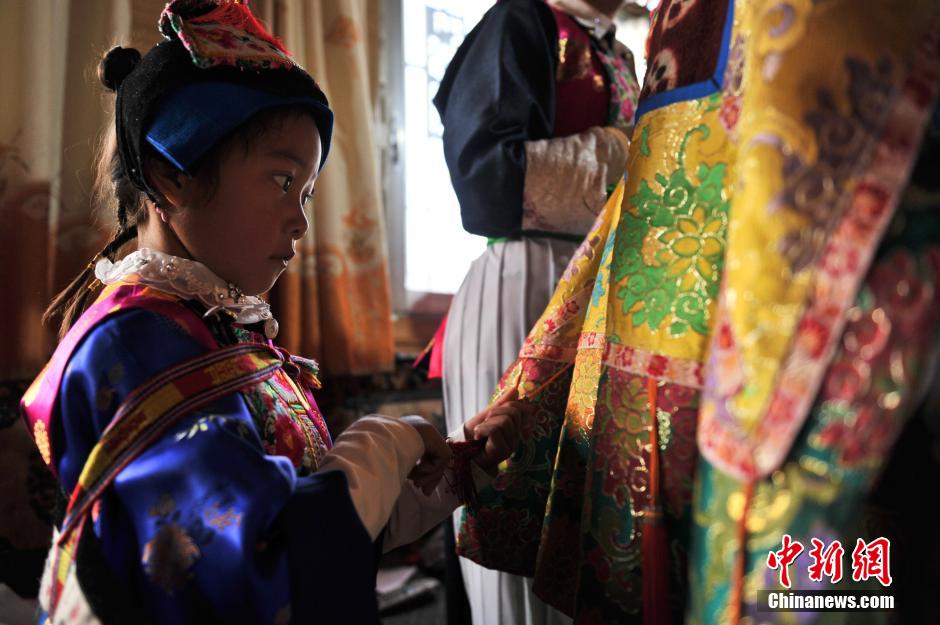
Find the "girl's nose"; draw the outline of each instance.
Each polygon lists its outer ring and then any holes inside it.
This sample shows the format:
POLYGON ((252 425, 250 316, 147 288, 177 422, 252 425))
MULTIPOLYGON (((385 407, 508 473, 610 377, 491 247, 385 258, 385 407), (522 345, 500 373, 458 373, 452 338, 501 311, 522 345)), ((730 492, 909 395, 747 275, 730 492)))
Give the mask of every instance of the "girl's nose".
POLYGON ((302 206, 300 206, 296 214, 293 218, 290 224, 290 228, 291 238, 295 240, 302 238, 307 231, 309 226, 306 212, 302 206))

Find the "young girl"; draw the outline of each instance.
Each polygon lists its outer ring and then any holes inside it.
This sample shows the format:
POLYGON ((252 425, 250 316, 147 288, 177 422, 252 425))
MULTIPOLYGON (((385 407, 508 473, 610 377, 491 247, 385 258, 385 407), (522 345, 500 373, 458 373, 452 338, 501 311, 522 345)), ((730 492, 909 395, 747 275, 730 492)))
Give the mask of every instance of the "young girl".
POLYGON ((168 4, 159 22, 166 39, 142 58, 135 49, 114 48, 101 63, 100 78, 115 94, 116 154, 109 160, 119 228, 115 237, 50 307, 47 317, 63 314, 61 340, 55 354, 24 397, 21 409, 41 454, 62 485, 63 505, 40 592, 41 622, 278 623, 375 622, 374 553, 415 539, 440 521, 511 452, 519 438, 520 405, 512 400, 472 418, 456 435, 477 438, 477 443, 456 443, 456 455, 430 424, 420 418, 363 417, 333 441, 310 391, 318 387, 316 362, 290 355, 273 344, 278 327, 260 294, 268 290, 286 267, 307 227, 304 211, 330 147, 333 114, 317 84, 255 20, 244 4, 180 0, 168 4), (138 250, 116 261, 116 251, 136 238, 138 250), (480 453, 469 463, 469 448, 480 453))

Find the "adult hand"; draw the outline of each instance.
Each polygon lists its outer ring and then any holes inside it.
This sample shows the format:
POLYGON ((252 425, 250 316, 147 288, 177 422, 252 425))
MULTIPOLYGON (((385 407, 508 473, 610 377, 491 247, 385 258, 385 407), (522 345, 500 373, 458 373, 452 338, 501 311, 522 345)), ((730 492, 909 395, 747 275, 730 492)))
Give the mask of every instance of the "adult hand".
POLYGON ((531 415, 533 405, 527 402, 518 400, 518 391, 513 389, 494 405, 468 420, 464 425, 465 436, 467 440, 486 440, 483 451, 473 459, 480 467, 492 474, 496 472, 498 465, 515 451, 520 442, 523 429, 523 420, 531 415))

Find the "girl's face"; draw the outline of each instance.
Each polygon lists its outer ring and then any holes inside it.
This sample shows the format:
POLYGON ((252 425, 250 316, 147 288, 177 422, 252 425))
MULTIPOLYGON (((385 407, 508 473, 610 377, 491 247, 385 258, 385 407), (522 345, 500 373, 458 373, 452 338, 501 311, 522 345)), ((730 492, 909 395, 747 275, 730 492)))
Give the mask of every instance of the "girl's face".
POLYGON ((249 295, 256 295, 270 290, 295 253, 295 242, 303 236, 309 226, 303 208, 313 193, 321 156, 321 143, 316 125, 309 115, 288 114, 275 122, 247 151, 235 146, 221 159, 215 193, 208 201, 198 199, 201 193, 192 179, 186 179, 182 191, 184 205, 170 217, 174 232, 194 259, 204 264, 220 277, 236 285, 249 295))

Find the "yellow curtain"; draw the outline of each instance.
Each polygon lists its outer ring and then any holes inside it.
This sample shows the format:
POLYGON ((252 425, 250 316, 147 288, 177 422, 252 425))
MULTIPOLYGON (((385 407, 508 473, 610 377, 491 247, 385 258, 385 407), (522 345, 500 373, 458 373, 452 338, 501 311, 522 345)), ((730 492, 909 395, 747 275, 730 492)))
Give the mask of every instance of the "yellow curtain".
POLYGON ((90 0, 79 2, 52 0, 16 0, 0 3, 0 66, 5 86, 0 92, 0 214, 0 247, 4 260, 0 267, 3 295, 0 299, 0 318, 5 329, 0 350, 0 380, 35 376, 53 345, 53 333, 41 327, 39 319, 47 303, 92 257, 99 247, 109 224, 106 216, 93 216, 91 206, 92 165, 97 139, 110 118, 108 99, 94 77, 98 60, 113 42, 149 45, 157 40, 155 26, 146 33, 137 29, 134 12, 149 11, 153 24, 162 4, 153 0, 90 0), (134 36, 148 36, 148 42, 134 36))
POLYGON ((392 368, 394 354, 388 264, 374 122, 378 83, 378 31, 381 3, 365 0, 263 0, 251 3, 256 14, 267 22, 304 67, 313 75, 328 96, 336 116, 330 157, 318 184, 308 232, 300 249, 301 262, 292 264, 270 295, 274 309, 282 327, 281 343, 291 351, 316 357, 328 374, 344 373, 363 374, 392 368))
MULTIPOLYGON (((92 167, 98 137, 111 121, 111 97, 99 87, 95 72, 102 53, 116 42, 146 50, 158 41, 157 21, 163 0, 14 0, 0 3, 0 70, 5 86, 0 92, 0 241, 4 261, 0 266, 0 316, 4 329, 0 352, 0 379, 29 378, 36 374, 53 347, 53 334, 38 322, 47 303, 98 251, 111 224, 111 215, 93 215, 91 205, 92 167)), ((309 231, 294 262, 270 298, 282 326, 279 342, 292 351, 319 359, 328 373, 367 373, 392 367, 393 351, 388 270, 376 145, 372 131, 377 78, 377 2, 341 0, 319 2, 269 0, 251 3, 257 15, 266 20, 327 92, 337 116, 332 155, 317 188, 309 231)))
MULTIPOLYGON (((40 326, 40 316, 50 300, 97 252, 110 225, 109 217, 92 215, 91 204, 92 166, 98 135, 110 120, 109 100, 97 83, 95 70, 102 53, 115 41, 146 47, 157 41, 155 21, 163 3, 156 0, 9 0, 0 3, 0 75, 4 76, 0 97, 0 303, 0 414, 0 500, 7 502, 7 513, 0 515, 0 541, 7 545, 7 556, 20 564, 0 577, 0 588, 4 583, 25 593, 35 581, 51 532, 49 513, 54 502, 54 485, 45 470, 32 441, 18 419, 17 405, 24 386, 12 381, 35 377, 54 345, 54 332, 40 326), (136 15, 148 13, 150 27, 144 30, 136 15)), ((6 591, 0 594, 0 611, 12 625, 34 621, 32 604, 6 591)))

